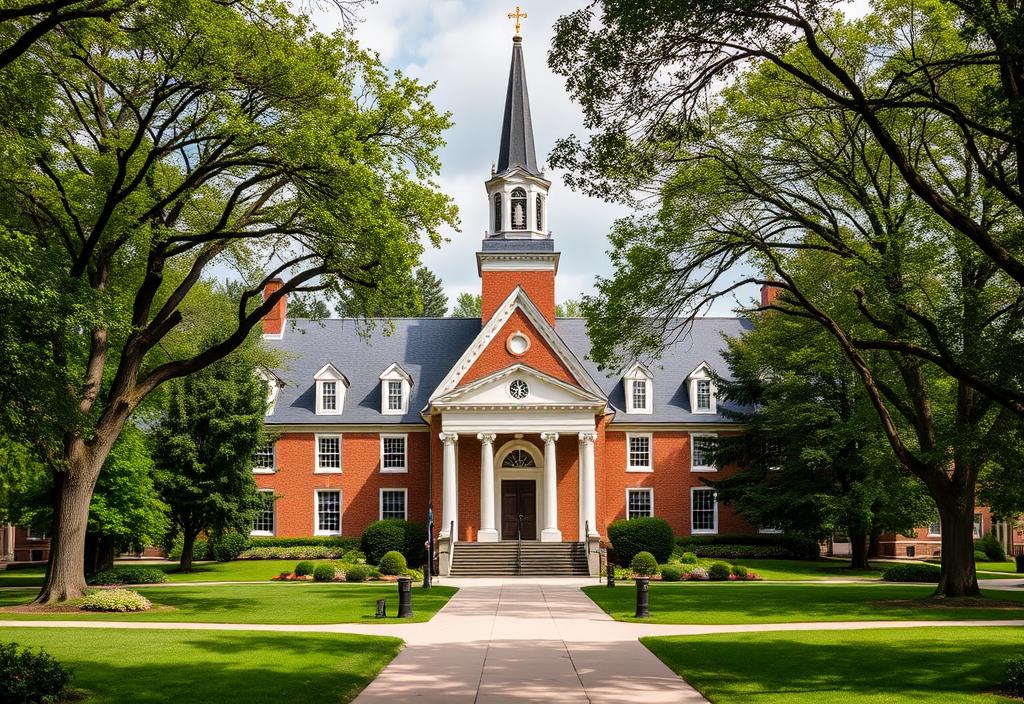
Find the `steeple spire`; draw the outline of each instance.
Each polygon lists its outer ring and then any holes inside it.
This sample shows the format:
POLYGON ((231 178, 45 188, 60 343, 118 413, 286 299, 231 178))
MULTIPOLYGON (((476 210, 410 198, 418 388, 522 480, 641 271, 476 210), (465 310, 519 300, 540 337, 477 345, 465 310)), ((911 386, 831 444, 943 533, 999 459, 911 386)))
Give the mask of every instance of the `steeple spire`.
POLYGON ((536 157, 522 48, 522 38, 517 34, 513 39, 513 47, 496 173, 500 175, 514 167, 520 167, 530 174, 536 176, 541 176, 536 157))

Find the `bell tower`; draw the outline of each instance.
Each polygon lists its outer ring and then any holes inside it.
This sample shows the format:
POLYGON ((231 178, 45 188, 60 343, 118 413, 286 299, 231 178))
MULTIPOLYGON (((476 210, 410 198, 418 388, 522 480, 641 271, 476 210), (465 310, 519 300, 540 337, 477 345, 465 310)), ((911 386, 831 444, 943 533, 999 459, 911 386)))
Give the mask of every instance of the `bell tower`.
POLYGON ((496 309, 517 286, 521 287, 550 321, 554 323, 555 281, 559 257, 548 229, 548 193, 551 182, 545 178, 537 163, 523 57, 522 38, 518 32, 518 14, 517 32, 513 39, 511 64, 505 102, 497 163, 485 185, 488 202, 489 223, 481 250, 477 255, 478 270, 482 280, 482 323, 486 323, 496 309))

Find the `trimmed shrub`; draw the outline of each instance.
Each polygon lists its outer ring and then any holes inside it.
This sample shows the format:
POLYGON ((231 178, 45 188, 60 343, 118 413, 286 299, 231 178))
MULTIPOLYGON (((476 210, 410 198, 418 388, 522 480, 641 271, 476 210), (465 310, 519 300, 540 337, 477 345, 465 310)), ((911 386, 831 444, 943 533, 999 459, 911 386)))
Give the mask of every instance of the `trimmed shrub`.
POLYGON ((249 546, 249 538, 241 533, 235 532, 229 532, 217 537, 211 541, 210 548, 210 553, 212 558, 220 562, 225 562, 237 559, 249 546))
POLYGON ((658 573, 658 562, 650 552, 642 551, 636 554, 631 561, 630 565, 630 569, 635 575, 642 576, 650 576, 658 573))
MULTIPOLYGON (((193 545, 192 557, 193 561, 199 561, 208 559, 209 549, 208 541, 204 539, 196 539, 193 545)), ((180 561, 183 548, 183 542, 180 536, 175 538, 171 546, 168 550, 168 558, 173 561, 180 561)))
POLYGON ((1007 672, 1004 684, 1007 693, 1016 697, 1024 697, 1024 656, 1016 656, 1005 661, 1007 672))
POLYGON ((309 547, 315 546, 330 548, 344 552, 360 549, 360 539, 355 537, 337 536, 312 536, 308 537, 255 537, 249 538, 249 549, 262 548, 309 547))
POLYGON ((751 559, 793 558, 792 552, 782 546, 735 545, 723 544, 721 545, 696 545, 692 546, 694 552, 697 556, 705 558, 717 558, 730 560, 751 559))
POLYGON ((667 564, 661 567, 661 576, 663 581, 670 582, 679 582, 682 578, 683 570, 679 565, 667 564))
POLYGON ((136 592, 125 589, 95 590, 82 599, 79 605, 83 610, 103 612, 136 612, 151 609, 151 602, 136 592))
POLYGON ((402 552, 408 566, 418 567, 426 562, 426 550, 424 546, 427 539, 426 527, 421 524, 397 519, 390 519, 371 523, 362 534, 361 547, 369 564, 377 565, 386 553, 393 551, 402 552))
POLYGON ((976 562, 981 561, 985 561, 988 559, 986 554, 984 551, 975 549, 974 554, 974 559, 976 562))
POLYGON ((315 569, 314 563, 307 561, 301 561, 296 566, 294 572, 295 576, 307 576, 313 574, 315 569))
POLYGON ((715 581, 721 581, 728 580, 731 573, 731 567, 728 563, 722 562, 713 563, 708 569, 707 573, 710 580, 715 581))
POLYGON ((162 583, 167 581, 166 573, 158 569, 140 566, 125 566, 99 572, 91 576, 88 580, 89 584, 102 585, 148 584, 162 583))
POLYGON ((1006 553, 1004 548, 994 533, 989 533, 979 540, 975 541, 975 549, 984 552, 988 560, 993 561, 1006 561, 1006 553))
POLYGON ((820 546, 817 540, 795 533, 785 534, 727 534, 688 536, 682 536, 677 539, 677 544, 687 550, 691 550, 701 557, 715 557, 732 558, 738 555, 718 554, 713 546, 728 546, 732 551, 741 546, 745 548, 762 548, 763 550, 740 556, 753 558, 762 557, 777 558, 820 559, 820 546), (752 554, 758 552, 762 554, 752 554))
POLYGON ((631 565, 634 557, 641 552, 649 552, 659 564, 668 561, 675 546, 673 534, 670 525, 663 519, 655 516, 614 521, 608 528, 608 537, 612 545, 615 561, 621 565, 631 565))
POLYGON ((705 581, 709 579, 709 575, 707 570, 701 567, 695 567, 687 572, 686 575, 687 579, 695 581, 705 581))
POLYGON ((325 563, 317 566, 313 572, 314 581, 319 582, 329 582, 334 580, 336 573, 336 568, 331 564, 325 563))
POLYGON ((882 579, 888 582, 908 582, 939 583, 940 569, 938 566, 927 564, 912 563, 910 564, 904 564, 894 565, 888 568, 883 572, 882 579))
POLYGON ((680 560, 683 564, 697 564, 698 560, 698 556, 693 552, 688 551, 682 553, 680 560))
POLYGON ((363 582, 371 575, 371 569, 368 565, 362 564, 356 564, 349 568, 345 574, 347 582, 363 582))
POLYGON ((738 565, 733 565, 731 568, 731 574, 739 579, 746 579, 748 575, 748 571, 746 567, 738 565))
POLYGON ((330 548, 322 546, 294 546, 290 547, 282 547, 250 548, 242 552, 238 558, 243 559, 290 559, 307 560, 332 559, 340 557, 344 554, 340 548, 330 548))
POLYGON ((381 558, 379 565, 380 572, 385 575, 402 575, 409 571, 406 560, 402 553, 397 551, 390 551, 381 558))
POLYGON ((20 649, 17 643, 0 643, 0 702, 15 704, 53 704, 64 700, 65 689, 72 676, 72 671, 43 650, 20 649))

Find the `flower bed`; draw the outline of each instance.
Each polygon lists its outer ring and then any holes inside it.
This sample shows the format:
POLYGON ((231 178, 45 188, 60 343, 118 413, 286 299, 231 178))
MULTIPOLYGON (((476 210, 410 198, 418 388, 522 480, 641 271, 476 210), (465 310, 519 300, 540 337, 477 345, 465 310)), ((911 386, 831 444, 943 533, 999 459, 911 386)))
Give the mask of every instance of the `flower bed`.
POLYGON ((108 612, 136 612, 148 610, 153 606, 150 601, 136 592, 124 589, 97 590, 85 596, 78 604, 80 608, 87 611, 108 612))

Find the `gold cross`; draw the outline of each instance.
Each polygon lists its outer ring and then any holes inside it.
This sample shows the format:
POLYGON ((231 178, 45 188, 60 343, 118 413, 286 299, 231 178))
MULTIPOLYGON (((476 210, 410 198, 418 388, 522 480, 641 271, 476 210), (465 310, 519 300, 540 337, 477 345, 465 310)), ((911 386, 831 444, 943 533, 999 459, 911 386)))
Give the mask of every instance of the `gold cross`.
POLYGON ((520 12, 520 7, 517 5, 514 12, 508 12, 507 17, 515 20, 515 35, 519 36, 521 27, 520 20, 528 18, 528 14, 520 12))

